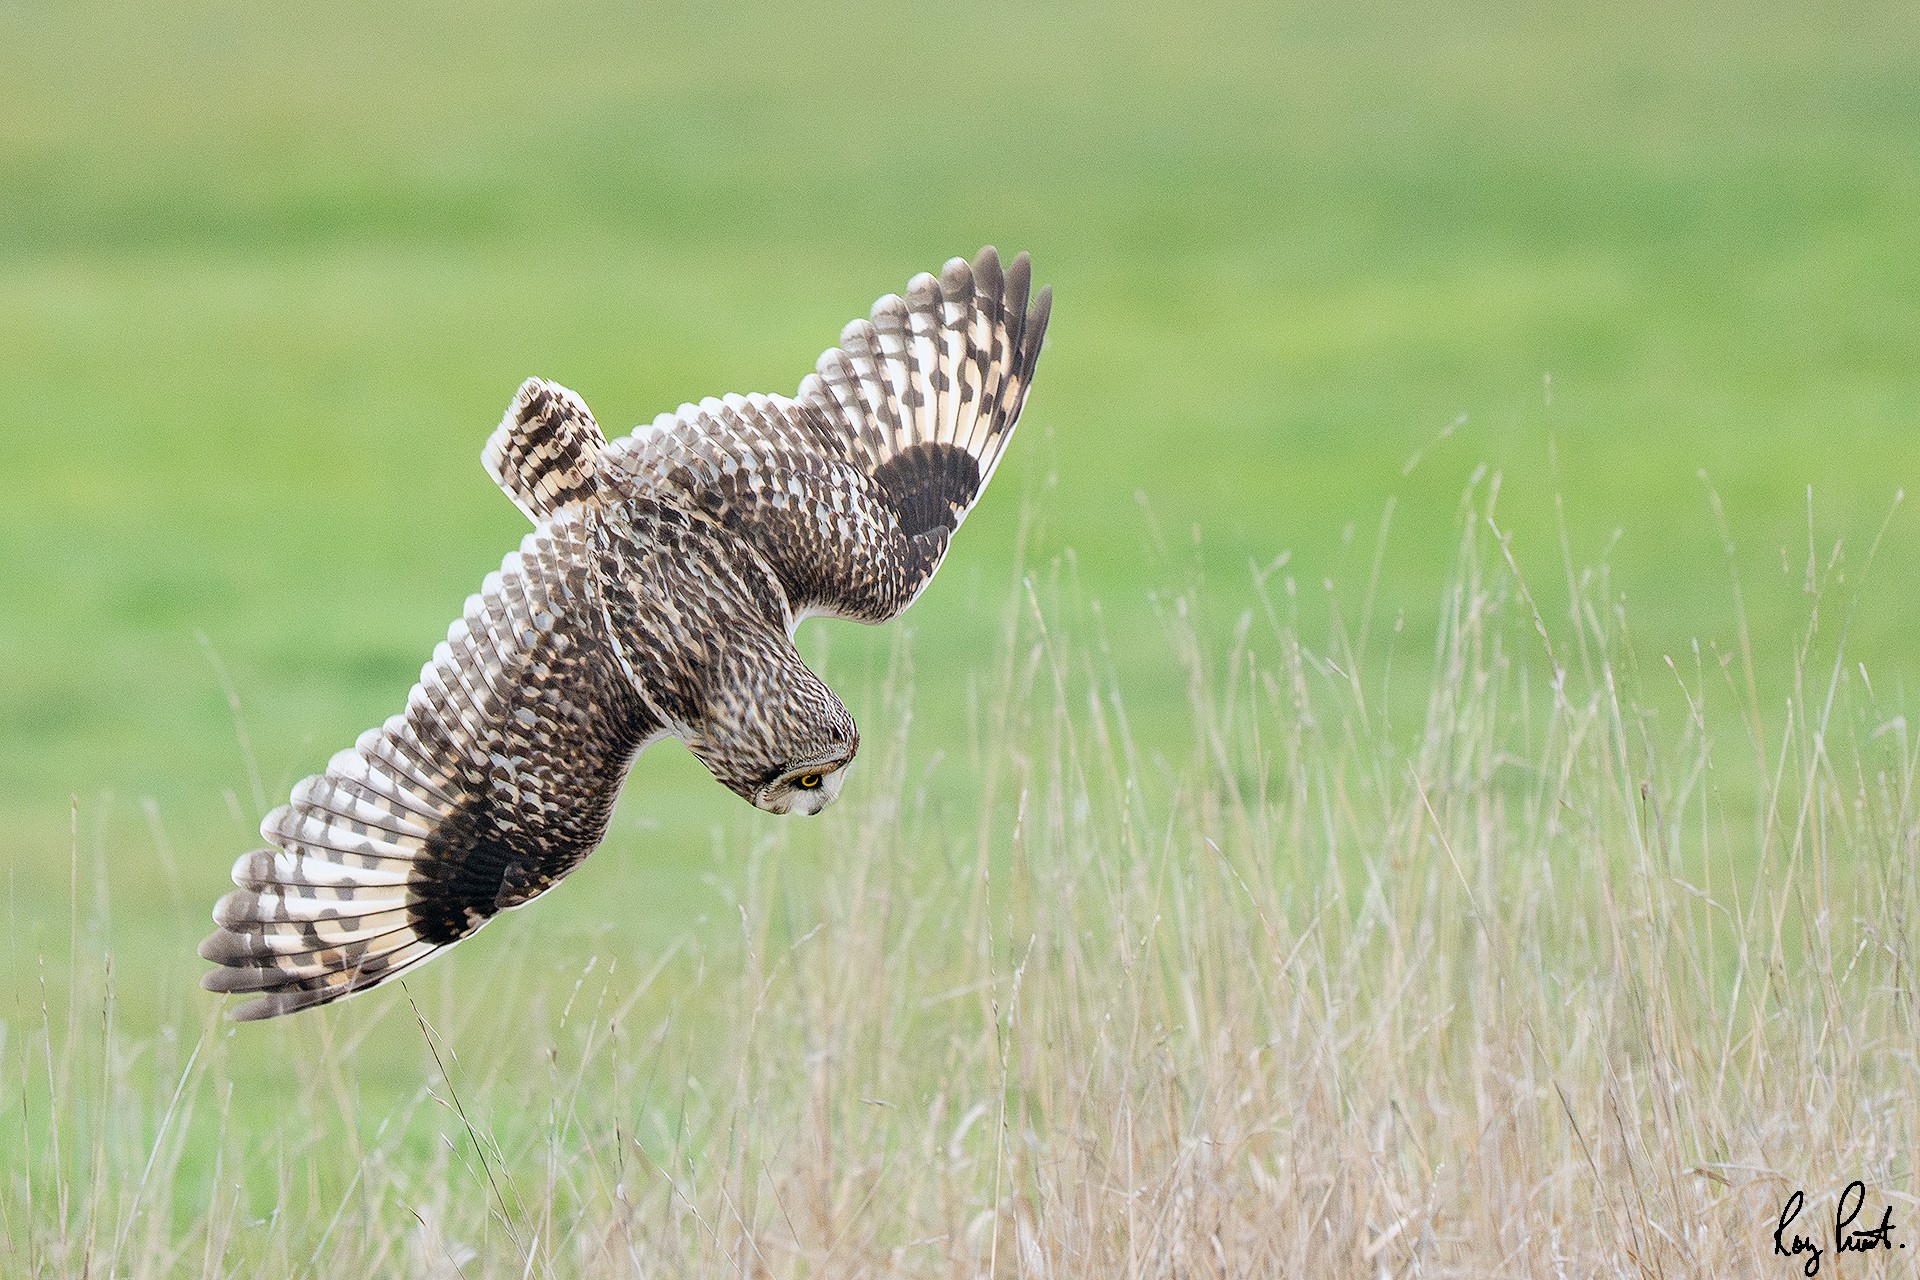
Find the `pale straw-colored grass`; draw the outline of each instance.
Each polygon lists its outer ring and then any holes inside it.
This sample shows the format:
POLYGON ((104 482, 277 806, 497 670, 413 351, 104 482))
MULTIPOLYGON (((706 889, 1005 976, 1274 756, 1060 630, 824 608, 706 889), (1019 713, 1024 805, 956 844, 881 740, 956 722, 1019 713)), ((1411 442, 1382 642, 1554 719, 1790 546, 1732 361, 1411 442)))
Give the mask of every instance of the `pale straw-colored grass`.
MULTIPOLYGON (((446 1007, 409 1034, 434 1047, 412 1106, 352 1123, 355 1038, 314 1021, 285 1033, 310 1059, 270 1134, 244 1123, 223 1077, 228 1032, 132 1044, 87 1000, 6 1029, 5 1083, 27 1150, 5 1188, 0 1263, 7 1275, 1023 1277, 1796 1276, 1806 1261, 1772 1257, 1774 1224, 1789 1193, 1806 1192, 1802 1228, 1830 1237, 1834 1198, 1856 1177, 1869 1187, 1863 1227, 1892 1205, 1896 1243, 1920 1237, 1913 932, 1917 912, 1914 744, 1836 643, 1846 602, 1816 597, 1802 636, 1753 638, 1731 617, 1725 649, 1636 654, 1604 571, 1576 571, 1536 593, 1506 553, 1484 485, 1463 506, 1461 558, 1431 626, 1335 615, 1318 652, 1303 643, 1284 569, 1166 603, 1161 634, 1111 637, 1060 575, 1041 575, 1008 610, 1002 649, 983 665, 969 739, 950 748, 870 728, 859 790, 815 825, 742 823, 730 919, 710 919, 650 970, 605 962, 553 993, 467 970, 446 1007), (1162 653, 1188 679, 1190 733, 1148 746, 1133 734, 1109 644, 1162 653), (1752 652, 1788 654, 1791 697, 1764 706, 1752 652), (471 1006, 496 1000, 533 1010, 501 1032, 471 1006)), ((1824 1257, 1822 1276, 1912 1275, 1911 1250, 1824 1257)), ((890 719, 906 722, 911 679, 897 673, 890 719)), ((415 1015, 388 992, 389 1023, 415 1015)))

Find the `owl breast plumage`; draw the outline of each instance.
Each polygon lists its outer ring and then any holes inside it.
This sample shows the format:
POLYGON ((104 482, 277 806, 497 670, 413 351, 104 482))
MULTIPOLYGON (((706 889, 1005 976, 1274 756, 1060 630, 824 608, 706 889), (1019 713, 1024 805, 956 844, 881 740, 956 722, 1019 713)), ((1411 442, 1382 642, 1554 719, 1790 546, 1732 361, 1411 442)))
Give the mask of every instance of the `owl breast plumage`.
POLYGON ((634 755, 660 737, 678 737, 727 788, 770 812, 817 812, 836 796, 859 742, 852 716, 800 658, 791 638, 799 620, 825 615, 872 623, 897 617, 924 589, 1001 457, 1025 400, 1048 318, 1050 291, 1030 295, 1026 255, 1002 267, 992 247, 914 280, 847 327, 792 396, 732 395, 685 406, 609 444, 579 396, 542 379, 525 382, 483 452, 483 465, 535 526, 468 602, 397 714, 336 755, 261 824, 266 847, 240 857, 201 954, 216 965, 202 980, 211 990, 253 994, 232 1016, 262 1019, 333 1001, 397 976, 555 884, 599 844, 634 755))

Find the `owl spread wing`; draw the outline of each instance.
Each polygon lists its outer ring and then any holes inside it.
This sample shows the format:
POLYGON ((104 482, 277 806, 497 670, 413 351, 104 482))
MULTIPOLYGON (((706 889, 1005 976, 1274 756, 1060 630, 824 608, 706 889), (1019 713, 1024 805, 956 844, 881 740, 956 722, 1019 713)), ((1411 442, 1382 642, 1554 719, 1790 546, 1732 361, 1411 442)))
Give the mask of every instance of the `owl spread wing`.
POLYGON ((1029 300, 1030 268, 1024 252, 1003 269, 991 246, 970 263, 958 258, 909 282, 906 298, 889 295, 843 331, 840 345, 823 354, 794 397, 762 395, 711 398, 663 416, 605 450, 613 482, 706 515, 751 540, 785 587, 794 620, 819 613, 874 623, 895 618, 926 587, 957 528, 990 479, 1023 406, 1049 315, 1051 291, 1043 288, 1029 300))
POLYGON ((267 815, 261 832, 270 847, 241 856, 232 872, 237 886, 215 909, 217 929, 199 953, 219 965, 202 979, 214 991, 257 993, 232 1016, 263 1019, 328 1002, 397 976, 475 930, 498 911, 528 901, 565 875, 600 841, 631 759, 664 728, 635 694, 607 649, 590 565, 591 516, 581 513, 541 523, 469 601, 409 695, 407 707, 294 788, 290 802, 267 815))

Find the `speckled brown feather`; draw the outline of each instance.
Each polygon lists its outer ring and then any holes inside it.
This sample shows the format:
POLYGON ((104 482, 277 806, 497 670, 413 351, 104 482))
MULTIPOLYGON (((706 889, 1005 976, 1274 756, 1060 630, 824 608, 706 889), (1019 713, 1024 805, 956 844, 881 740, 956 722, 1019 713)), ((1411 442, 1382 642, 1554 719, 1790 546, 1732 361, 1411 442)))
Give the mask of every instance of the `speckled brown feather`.
POLYGON ((794 805, 788 773, 838 774, 857 750, 858 732, 843 705, 802 662, 790 636, 800 617, 819 612, 871 622, 895 617, 923 588, 997 463, 1024 402, 1049 312, 1046 289, 1028 306, 1028 260, 1019 254, 1004 271, 991 247, 876 303, 869 319, 851 323, 793 396, 730 396, 685 406, 609 446, 577 395, 539 379, 524 383, 482 456, 488 471, 537 526, 470 600, 397 714, 301 783, 261 826, 269 847, 240 857, 201 954, 218 966, 203 978, 210 990, 254 994, 232 1016, 261 1019, 332 1001, 399 975, 560 880, 600 842, 633 755, 658 736, 679 736, 721 782, 763 808, 794 805))

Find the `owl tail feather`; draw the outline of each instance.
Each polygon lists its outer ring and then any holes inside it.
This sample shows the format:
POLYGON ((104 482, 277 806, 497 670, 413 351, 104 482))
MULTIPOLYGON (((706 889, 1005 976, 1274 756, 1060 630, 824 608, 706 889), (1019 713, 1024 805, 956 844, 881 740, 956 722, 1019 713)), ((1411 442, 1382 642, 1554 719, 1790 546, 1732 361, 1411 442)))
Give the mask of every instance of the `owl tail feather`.
POLYGON ((585 404, 575 393, 558 384, 535 378, 525 381, 483 451, 483 465, 495 481, 536 525, 552 518, 569 505, 586 498, 595 492, 597 460, 607 441, 585 404))

